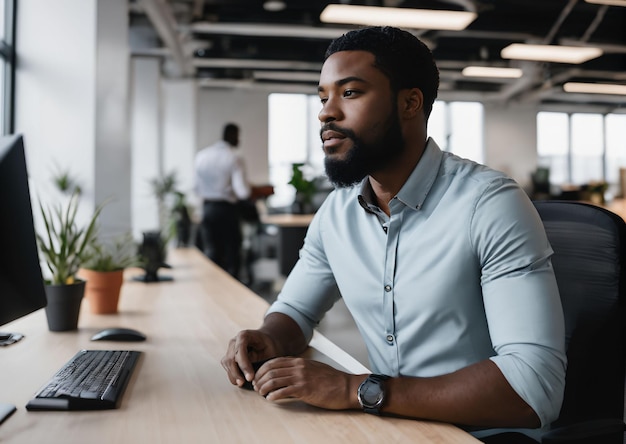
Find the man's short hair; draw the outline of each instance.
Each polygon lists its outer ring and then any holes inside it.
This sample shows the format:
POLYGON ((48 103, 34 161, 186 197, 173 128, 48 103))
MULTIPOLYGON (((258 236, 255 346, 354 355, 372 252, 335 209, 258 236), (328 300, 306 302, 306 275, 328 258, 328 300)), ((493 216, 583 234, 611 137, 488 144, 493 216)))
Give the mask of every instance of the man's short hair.
POLYGON ((228 123, 224 126, 223 131, 223 140, 230 140, 233 136, 238 135, 239 131, 239 126, 233 123, 228 123))
POLYGON ((424 116, 428 119, 434 102, 436 98, 439 84, 439 72, 430 49, 421 41, 411 33, 394 27, 367 27, 351 31, 332 41, 325 53, 325 59, 337 52, 357 50, 371 52, 375 57, 375 66, 390 79, 391 88, 395 92, 407 88, 419 88, 424 96, 424 116))

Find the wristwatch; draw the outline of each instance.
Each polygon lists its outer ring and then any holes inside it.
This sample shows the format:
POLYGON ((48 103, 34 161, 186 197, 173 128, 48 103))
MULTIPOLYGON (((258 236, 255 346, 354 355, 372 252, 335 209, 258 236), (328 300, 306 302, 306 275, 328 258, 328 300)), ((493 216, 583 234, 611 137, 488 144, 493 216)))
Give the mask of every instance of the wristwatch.
POLYGON ((385 399, 385 386, 384 382, 390 377, 386 375, 376 374, 370 374, 359 386, 357 393, 357 397, 360 404, 364 411, 364 412, 373 414, 380 415, 380 410, 385 399))

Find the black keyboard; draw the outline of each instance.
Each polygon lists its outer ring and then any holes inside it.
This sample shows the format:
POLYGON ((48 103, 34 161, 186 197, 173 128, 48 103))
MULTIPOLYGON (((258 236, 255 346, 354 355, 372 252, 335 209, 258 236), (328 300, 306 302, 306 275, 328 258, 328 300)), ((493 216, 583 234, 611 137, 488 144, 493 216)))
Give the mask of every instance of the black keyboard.
POLYGON ((26 410, 89 410, 112 409, 117 407, 141 352, 137 351, 87 350, 81 350, 58 370, 56 374, 46 383, 26 405, 26 410))

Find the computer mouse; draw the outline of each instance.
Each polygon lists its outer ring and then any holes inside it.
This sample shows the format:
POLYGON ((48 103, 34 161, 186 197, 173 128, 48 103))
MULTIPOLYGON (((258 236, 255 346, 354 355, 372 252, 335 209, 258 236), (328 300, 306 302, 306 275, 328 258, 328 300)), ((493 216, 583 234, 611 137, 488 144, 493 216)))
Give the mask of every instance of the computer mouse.
POLYGON ((146 335, 136 330, 128 328, 108 328, 98 332, 91 337, 91 341, 98 341, 102 340, 113 341, 143 341, 146 339, 146 335))

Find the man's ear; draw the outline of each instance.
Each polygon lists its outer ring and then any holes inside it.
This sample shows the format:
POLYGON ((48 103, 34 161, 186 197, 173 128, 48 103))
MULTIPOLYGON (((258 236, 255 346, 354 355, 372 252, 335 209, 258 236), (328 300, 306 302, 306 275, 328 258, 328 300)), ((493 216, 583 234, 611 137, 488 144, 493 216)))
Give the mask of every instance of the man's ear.
POLYGON ((415 117, 417 113, 423 111, 424 98, 420 88, 411 88, 409 89, 404 89, 399 92, 398 102, 399 110, 399 114, 402 118, 410 119, 415 117))

